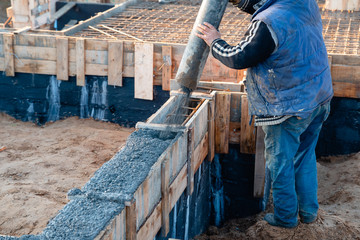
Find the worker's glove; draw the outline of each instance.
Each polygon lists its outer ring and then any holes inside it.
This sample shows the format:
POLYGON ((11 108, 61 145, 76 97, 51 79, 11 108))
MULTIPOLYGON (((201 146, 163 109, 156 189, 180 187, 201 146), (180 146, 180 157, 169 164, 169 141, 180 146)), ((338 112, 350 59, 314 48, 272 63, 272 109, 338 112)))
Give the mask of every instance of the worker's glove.
POLYGON ((229 2, 236 6, 240 3, 241 0, 229 0, 229 2))

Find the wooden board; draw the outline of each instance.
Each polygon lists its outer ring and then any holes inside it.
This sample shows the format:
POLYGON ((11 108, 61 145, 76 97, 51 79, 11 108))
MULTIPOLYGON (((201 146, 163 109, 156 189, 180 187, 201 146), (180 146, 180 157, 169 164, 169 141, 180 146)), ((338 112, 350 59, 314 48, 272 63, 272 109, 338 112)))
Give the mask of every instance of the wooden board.
POLYGON ((123 75, 123 42, 121 41, 109 41, 108 44, 109 44, 108 49, 108 84, 110 85, 117 86, 121 86, 123 85, 122 81, 123 75))
POLYGON ((210 101, 209 100, 208 115, 208 131, 209 147, 207 159, 208 161, 212 162, 213 159, 215 155, 215 98, 216 92, 212 92, 211 96, 214 98, 210 101))
POLYGON ((14 39, 14 34, 6 34, 3 36, 4 48, 4 54, 5 62, 4 64, 5 68, 6 76, 15 76, 15 70, 14 53, 14 49, 13 45, 14 39))
POLYGON ((170 230, 169 219, 170 210, 169 197, 169 191, 170 171, 170 159, 164 159, 166 160, 162 163, 161 170, 161 193, 162 197, 161 202, 161 217, 162 215, 161 222, 161 233, 163 237, 166 237, 170 230))
POLYGON ((241 125, 240 146, 240 152, 242 153, 251 154, 255 154, 255 147, 256 137, 254 125, 253 120, 250 126, 250 122, 251 116, 249 115, 248 104, 248 99, 246 95, 243 95, 241 99, 241 125))
MULTIPOLYGON (((154 238, 160 229, 161 227, 161 201, 156 207, 149 217, 145 223, 139 230, 137 234, 137 239, 142 240, 150 239, 154 239, 154 238)), ((128 240, 128 238, 125 239, 128 240)))
POLYGON ((193 170, 195 174, 201 165, 208 154, 209 150, 209 143, 208 139, 209 134, 207 132, 205 135, 198 146, 197 146, 192 155, 193 159, 192 160, 193 170))
POLYGON ((188 155, 187 160, 187 196, 192 195, 192 194, 194 190, 194 178, 195 170, 194 172, 193 160, 194 148, 194 129, 189 129, 188 136, 188 146, 187 151, 188 155))
POLYGON ((30 73, 44 74, 51 75, 56 75, 56 68, 57 66, 56 61, 37 60, 27 59, 19 59, 15 58, 15 72, 30 73))
POLYGON ((162 89, 166 91, 170 91, 170 80, 172 77, 172 46, 162 46, 162 57, 163 61, 162 70, 162 89))
POLYGON ((76 41, 76 77, 77 75, 76 82, 77 86, 85 86, 85 40, 81 38, 78 38, 76 41))
POLYGON ((126 239, 129 240, 135 240, 137 239, 136 228, 136 201, 133 201, 130 206, 126 206, 126 239))
POLYGON ((218 153, 228 153, 229 149, 229 134, 230 112, 230 106, 231 94, 228 92, 218 92, 216 93, 215 102, 215 152, 218 153))
POLYGON ((253 196, 256 198, 262 198, 264 194, 265 176, 265 144, 264 142, 265 134, 261 127, 257 127, 256 146, 255 164, 254 181, 254 189, 253 196))
POLYGON ((230 114, 230 123, 229 138, 229 142, 233 144, 239 144, 240 142, 241 128, 241 96, 245 94, 246 93, 238 93, 233 92, 231 93, 230 114))
POLYGON ((57 65, 56 69, 57 73, 57 79, 60 80, 68 80, 69 74, 69 69, 68 65, 69 61, 68 52, 69 54, 68 45, 68 38, 60 37, 59 37, 56 39, 57 43, 56 53, 57 57, 57 65))
POLYGON ((142 43, 140 42, 135 44, 135 98, 149 100, 153 100, 153 56, 154 48, 152 43, 142 43))

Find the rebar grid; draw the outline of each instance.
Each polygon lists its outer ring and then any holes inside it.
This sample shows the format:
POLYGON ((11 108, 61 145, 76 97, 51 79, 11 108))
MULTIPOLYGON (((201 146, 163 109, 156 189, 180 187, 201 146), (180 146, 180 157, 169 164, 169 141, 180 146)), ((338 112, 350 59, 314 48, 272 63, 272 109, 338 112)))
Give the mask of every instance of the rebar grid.
MULTIPOLYGON (((178 0, 174 3, 168 4, 161 4, 154 0, 147 0, 136 5, 128 7, 126 10, 117 15, 107 19, 92 27, 84 30, 75 34, 75 36, 92 38, 109 39, 129 40, 172 43, 179 44, 186 44, 200 6, 200 1, 186 2, 186 0, 178 0)), ((324 2, 320 0, 318 2, 322 9, 321 12, 323 23, 323 34, 328 53, 333 54, 360 55, 360 16, 359 12, 350 12, 330 11, 323 9, 324 2)), ((228 43, 234 45, 238 43, 246 31, 250 22, 251 16, 240 11, 229 3, 225 13, 220 28, 222 36, 228 43)))

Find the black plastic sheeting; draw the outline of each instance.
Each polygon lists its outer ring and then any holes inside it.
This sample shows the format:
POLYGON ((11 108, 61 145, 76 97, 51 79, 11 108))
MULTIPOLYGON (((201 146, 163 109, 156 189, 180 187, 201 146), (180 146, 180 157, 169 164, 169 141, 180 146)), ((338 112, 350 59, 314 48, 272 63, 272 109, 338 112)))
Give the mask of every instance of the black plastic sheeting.
MULTIPOLYGON (((169 92, 162 91, 161 86, 154 86, 154 100, 151 101, 134 98, 134 78, 123 78, 123 87, 108 86, 106 82, 108 77, 86 76, 87 83, 86 87, 86 91, 88 95, 85 104, 81 102, 82 94, 82 87, 76 86, 76 78, 72 77, 67 81, 61 81, 58 88, 60 100, 59 118, 61 119, 72 116, 81 116, 80 107, 87 108, 82 117, 86 118, 92 116, 96 119, 101 120, 105 120, 116 123, 126 127, 134 127, 138 121, 144 121, 154 113, 166 102, 169 97, 169 92), (103 114, 96 114, 102 110, 103 114), (98 99, 104 96, 106 99, 98 99)), ((7 77, 0 71, 0 112, 4 112, 18 119, 25 121, 32 121, 42 126, 49 118, 49 109, 51 104, 50 95, 50 82, 51 77, 47 75, 29 74, 17 73, 15 77, 7 77), (31 106, 33 111, 28 111, 31 106)))
MULTIPOLYGON (((67 23, 71 20, 81 21, 86 20, 100 12, 103 12, 115 6, 113 5, 115 4, 87 3, 75 3, 77 4, 60 18, 57 21, 57 25, 56 30, 62 30, 67 23)), ((57 11, 66 4, 69 2, 56 2, 56 9, 57 11)))

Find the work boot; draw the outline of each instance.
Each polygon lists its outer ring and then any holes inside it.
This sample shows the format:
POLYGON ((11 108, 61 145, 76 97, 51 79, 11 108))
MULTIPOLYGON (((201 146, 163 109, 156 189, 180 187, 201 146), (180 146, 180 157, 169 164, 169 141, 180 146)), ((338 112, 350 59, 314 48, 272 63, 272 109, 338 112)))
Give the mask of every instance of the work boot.
POLYGON ((296 224, 291 224, 280 221, 275 219, 274 214, 270 213, 265 215, 264 220, 268 222, 270 225, 279 227, 288 228, 293 228, 297 226, 298 224, 298 222, 294 223, 296 224))
POLYGON ((317 216, 304 216, 300 215, 300 220, 302 223, 309 224, 315 222, 317 218, 317 216))

